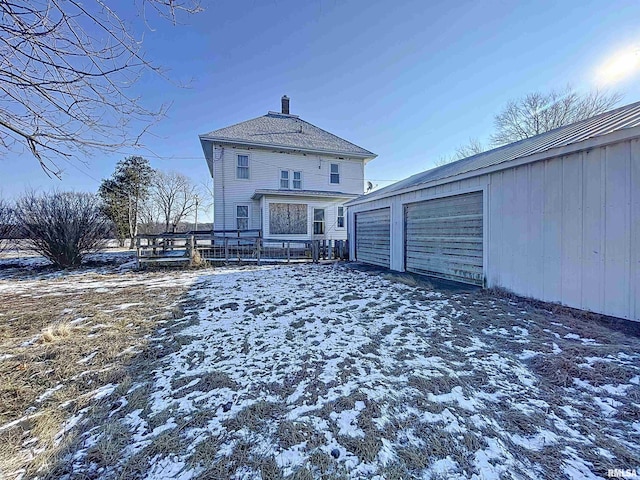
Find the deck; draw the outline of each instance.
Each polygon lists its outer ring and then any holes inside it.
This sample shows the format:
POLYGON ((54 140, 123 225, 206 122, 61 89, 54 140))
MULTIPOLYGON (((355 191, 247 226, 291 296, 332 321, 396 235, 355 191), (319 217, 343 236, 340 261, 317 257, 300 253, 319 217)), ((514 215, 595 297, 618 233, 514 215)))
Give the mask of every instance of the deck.
POLYGON ((195 266, 205 263, 221 264, 238 263, 265 263, 318 262, 322 260, 348 260, 348 246, 346 240, 314 240, 304 239, 276 240, 263 238, 261 230, 220 230, 218 231, 196 231, 180 233, 168 233, 136 236, 137 263, 139 268, 152 265, 174 265, 195 266))

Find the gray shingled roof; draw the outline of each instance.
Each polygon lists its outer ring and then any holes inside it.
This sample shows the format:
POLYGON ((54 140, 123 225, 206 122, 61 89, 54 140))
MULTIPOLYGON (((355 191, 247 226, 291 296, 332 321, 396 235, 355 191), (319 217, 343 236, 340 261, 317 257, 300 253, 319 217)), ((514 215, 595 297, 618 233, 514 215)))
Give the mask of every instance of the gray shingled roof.
POLYGON ((398 182, 356 199, 351 202, 368 201, 387 194, 407 188, 429 183, 498 164, 544 152, 553 148, 562 147, 596 137, 612 133, 624 129, 640 126, 640 102, 636 102, 572 124, 568 125, 510 144, 419 173, 398 182))
POLYGON ((272 147, 280 147, 288 149, 317 152, 341 154, 365 158, 375 158, 375 154, 309 123, 294 115, 287 115, 270 112, 266 115, 200 135, 201 141, 217 141, 223 143, 233 143, 272 147))

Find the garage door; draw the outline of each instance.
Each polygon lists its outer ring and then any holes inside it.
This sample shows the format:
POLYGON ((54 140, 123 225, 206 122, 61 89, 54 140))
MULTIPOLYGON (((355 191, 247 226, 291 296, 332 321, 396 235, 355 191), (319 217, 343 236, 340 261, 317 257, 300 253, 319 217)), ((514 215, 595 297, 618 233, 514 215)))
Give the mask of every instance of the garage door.
POLYGON ((483 285, 483 200, 482 191, 473 193, 453 196, 405 205, 405 267, 407 271, 440 277, 457 281, 479 285, 483 285))
POLYGON ((357 213, 355 217, 356 231, 356 259, 361 262, 377 265, 389 268, 390 264, 390 208, 384 208, 365 212, 357 213))

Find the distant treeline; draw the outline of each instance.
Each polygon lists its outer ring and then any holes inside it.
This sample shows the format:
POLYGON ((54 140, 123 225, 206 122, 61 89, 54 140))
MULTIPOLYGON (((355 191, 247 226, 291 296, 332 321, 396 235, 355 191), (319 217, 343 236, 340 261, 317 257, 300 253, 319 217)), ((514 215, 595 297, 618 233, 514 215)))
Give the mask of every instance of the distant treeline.
MULTIPOLYGON (((0 235, 0 239, 26 239, 27 235, 25 230, 23 227, 15 225, 4 227, 6 226, 0 223, 0 232, 11 232, 8 234, 0 235)), ((139 227, 139 233, 144 234, 153 234, 168 233, 163 230, 165 230, 164 225, 160 223, 156 223, 152 224, 141 224, 139 227)), ((184 222, 178 225, 175 231, 177 233, 186 232, 196 230, 196 225, 194 223, 184 222)), ((212 230, 213 228, 213 223, 201 223, 199 222, 197 226, 197 230, 201 231, 212 230)), ((116 238, 115 228, 113 230, 103 237, 106 239, 116 238)))

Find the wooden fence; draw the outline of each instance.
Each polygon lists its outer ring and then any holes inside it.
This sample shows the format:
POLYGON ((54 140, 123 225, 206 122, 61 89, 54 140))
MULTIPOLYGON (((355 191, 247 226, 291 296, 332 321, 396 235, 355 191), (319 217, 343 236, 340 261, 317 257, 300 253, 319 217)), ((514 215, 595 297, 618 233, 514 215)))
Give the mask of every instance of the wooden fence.
POLYGON ((314 240, 302 239, 278 240, 262 238, 262 230, 220 230, 218 231, 195 231, 184 233, 170 233, 136 236, 136 243, 138 267, 153 264, 176 264, 195 265, 205 262, 227 264, 231 262, 260 264, 264 262, 318 262, 322 260, 348 260, 348 246, 346 240, 314 240))

